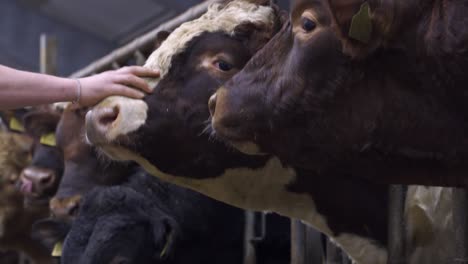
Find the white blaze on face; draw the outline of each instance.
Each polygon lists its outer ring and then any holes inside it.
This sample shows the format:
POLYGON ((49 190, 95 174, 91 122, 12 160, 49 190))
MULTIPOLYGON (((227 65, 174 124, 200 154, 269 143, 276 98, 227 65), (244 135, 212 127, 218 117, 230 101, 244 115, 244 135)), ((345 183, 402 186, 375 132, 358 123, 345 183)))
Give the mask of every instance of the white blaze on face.
MULTIPOLYGON (((253 23, 265 26, 266 30, 272 31, 275 23, 275 13, 272 7, 262 6, 238 0, 230 2, 226 5, 216 4, 211 5, 206 13, 199 18, 185 23, 174 30, 158 49, 153 52, 145 63, 144 67, 160 70, 160 78, 147 79, 149 86, 154 88, 160 80, 164 78, 171 68, 171 64, 174 57, 184 51, 187 47, 188 43, 196 37, 207 32, 223 32, 229 35, 234 35, 234 29, 239 25, 246 23, 253 23)), ((109 129, 104 136, 106 140, 110 142, 120 135, 125 135, 130 132, 136 131, 142 125, 146 123, 148 105, 142 101, 118 96, 112 96, 107 99, 94 108, 119 106, 119 115, 123 115, 109 129), (137 103, 134 101, 139 101, 142 103, 137 103)))

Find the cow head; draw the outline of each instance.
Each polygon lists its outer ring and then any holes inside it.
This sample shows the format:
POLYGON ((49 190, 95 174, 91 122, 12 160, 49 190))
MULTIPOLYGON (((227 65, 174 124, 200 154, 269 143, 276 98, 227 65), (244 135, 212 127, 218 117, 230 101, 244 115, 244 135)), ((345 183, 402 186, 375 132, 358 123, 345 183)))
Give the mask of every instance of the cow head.
POLYGON ((131 166, 123 163, 112 163, 105 159, 100 159, 94 148, 85 142, 84 131, 86 108, 81 108, 70 103, 64 110, 56 129, 56 135, 57 147, 63 156, 64 166, 64 170, 61 182, 55 195, 50 202, 50 208, 54 216, 59 218, 68 220, 75 216, 78 211, 82 195, 94 187, 99 186, 114 185, 123 182, 131 172, 131 166))
POLYGON ((209 115, 207 104, 208 99, 215 91, 218 86, 230 78, 243 67, 248 60, 274 33, 280 21, 275 9, 270 6, 263 6, 241 1, 234 1, 224 5, 213 5, 205 15, 198 19, 184 24, 177 28, 148 59, 146 67, 161 69, 161 78, 157 80, 148 80, 150 84, 155 86, 153 93, 142 100, 137 100, 120 97, 109 97, 87 113, 87 137, 90 142, 100 147, 104 152, 117 159, 129 159, 123 156, 127 149, 134 151, 157 162, 163 170, 171 170, 180 174, 196 167, 205 166, 206 160, 192 158, 202 150, 219 149, 225 150, 223 144, 218 142, 207 143, 209 133, 204 133, 209 115), (184 165, 179 160, 187 160, 184 165))
POLYGON ((88 193, 83 203, 81 211, 70 231, 64 245, 62 260, 67 263, 164 263, 174 250, 174 243, 178 238, 179 228, 174 219, 158 208, 142 194, 130 188, 121 186, 115 186, 108 188, 98 188, 88 193))
POLYGON ((0 133, 0 187, 1 199, 0 206, 4 209, 8 207, 16 208, 23 208, 23 197, 17 189, 17 183, 22 169, 28 165, 31 159, 30 153, 32 144, 32 140, 27 136, 11 132, 4 131, 0 133))
POLYGON ((60 117, 61 110, 51 105, 46 105, 28 110, 22 117, 22 122, 26 134, 33 138, 34 142, 32 152, 32 161, 30 165, 23 169, 20 180, 21 190, 26 197, 29 203, 48 202, 48 199, 54 195, 63 172, 63 161, 61 151, 56 147, 55 138, 55 130, 60 117))
MULTIPOLYGON (((419 131, 411 135, 407 131, 412 129, 418 113, 422 113, 421 120, 429 120, 430 103, 424 106, 426 113, 417 109, 432 100, 422 96, 418 96, 407 88, 416 84, 411 73, 402 68, 401 62, 407 61, 407 56, 395 50, 383 51, 387 40, 398 27, 389 17, 397 17, 392 12, 400 7, 388 8, 389 12, 383 11, 384 7, 399 1, 381 1, 378 5, 374 1, 300 0, 293 4, 290 20, 272 40, 250 60, 248 64, 211 98, 209 103, 212 116, 212 126, 218 136, 228 141, 241 150, 247 149, 251 152, 261 152, 274 153, 290 164, 317 169, 346 167, 337 165, 339 160, 351 166, 364 168, 363 164, 355 160, 356 153, 369 153, 373 151, 384 153, 395 150, 394 145, 405 145, 406 149, 397 151, 409 153, 408 148, 426 156, 425 150, 413 142, 424 145, 420 140, 432 127, 418 127, 419 131), (392 137, 393 142, 376 142, 377 137, 383 141, 392 137), (399 119, 399 123, 392 123, 394 119, 399 119)), ((435 142, 436 137, 434 132, 426 142, 435 142)), ((436 114, 446 115, 442 110, 436 114)))

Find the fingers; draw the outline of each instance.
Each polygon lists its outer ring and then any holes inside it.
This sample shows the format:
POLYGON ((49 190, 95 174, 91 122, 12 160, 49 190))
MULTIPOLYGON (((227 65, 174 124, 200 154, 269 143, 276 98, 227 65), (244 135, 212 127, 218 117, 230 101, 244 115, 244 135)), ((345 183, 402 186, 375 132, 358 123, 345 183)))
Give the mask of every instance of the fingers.
POLYGON ((160 72, 157 70, 155 70, 139 66, 127 66, 117 70, 120 72, 125 73, 129 73, 140 77, 157 78, 160 76, 160 72))
POLYGON ((133 87, 139 89, 148 93, 150 93, 153 91, 152 90, 148 85, 144 79, 137 77, 134 75, 129 74, 125 74, 118 77, 117 83, 133 87))
POLYGON ((115 87, 115 91, 112 92, 112 94, 124 96, 137 99, 142 99, 145 95, 144 93, 138 90, 130 88, 124 85, 119 85, 118 83, 115 87))
POLYGON ((153 78, 157 78, 160 76, 159 71, 154 70, 138 66, 130 66, 124 67, 117 71, 124 74, 120 77, 118 81, 120 84, 124 84, 144 91, 148 93, 152 93, 152 89, 148 85, 141 77, 153 78))

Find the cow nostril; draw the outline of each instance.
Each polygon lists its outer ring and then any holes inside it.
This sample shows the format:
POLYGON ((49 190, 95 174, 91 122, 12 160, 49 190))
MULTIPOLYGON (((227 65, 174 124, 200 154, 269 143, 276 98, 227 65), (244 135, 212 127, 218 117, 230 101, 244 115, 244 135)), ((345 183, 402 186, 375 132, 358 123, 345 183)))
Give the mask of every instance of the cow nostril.
POLYGON ((208 105, 210 113, 212 117, 214 116, 216 105, 216 97, 217 99, 216 93, 212 95, 209 100, 208 105))
POLYGON ((72 217, 76 216, 79 210, 80 204, 80 203, 81 202, 77 201, 75 202, 71 205, 69 206, 67 214, 68 216, 72 217))
POLYGON ((120 110, 118 106, 114 106, 113 108, 106 108, 101 110, 98 120, 98 123, 103 126, 106 127, 110 126, 118 117, 120 110))
POLYGON ((54 178, 52 174, 47 174, 40 178, 39 183, 39 184, 44 186, 49 184, 53 181, 53 177, 54 178))

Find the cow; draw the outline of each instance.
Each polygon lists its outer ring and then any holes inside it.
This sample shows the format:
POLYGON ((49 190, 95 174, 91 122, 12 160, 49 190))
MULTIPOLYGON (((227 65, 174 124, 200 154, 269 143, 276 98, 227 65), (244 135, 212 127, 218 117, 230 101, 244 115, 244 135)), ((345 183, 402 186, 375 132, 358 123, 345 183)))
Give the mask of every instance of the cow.
MULTIPOLYGON (((194 44, 188 45, 184 53, 179 54, 173 58, 166 76, 162 77, 152 94, 141 101, 113 97, 107 99, 87 113, 87 138, 112 158, 119 160, 135 160, 152 174, 162 179, 196 190, 214 198, 236 206, 249 209, 274 211, 287 216, 301 219, 328 235, 359 263, 386 263, 386 257, 388 201, 387 186, 363 180, 352 180, 345 176, 317 177, 310 176, 307 171, 297 170, 282 163, 274 156, 268 155, 246 156, 212 137, 206 122, 209 118, 207 103, 210 93, 197 90, 201 84, 205 89, 209 89, 218 82, 208 79, 212 69, 208 68, 201 75, 198 57, 202 44, 207 50, 210 48, 201 36, 194 44), (192 112, 187 113, 186 105, 191 105, 192 112), (196 111, 202 111, 199 118, 195 116, 196 111), (205 80, 201 83, 200 75, 204 76, 205 80)), ((170 38, 161 44, 165 51, 173 46, 170 38)), ((425 214, 418 214, 420 221, 427 223, 425 214)), ((420 237, 416 231, 409 237, 420 237)), ((411 221, 418 223, 413 216, 409 213, 411 221)), ((152 67, 151 56, 146 65, 152 67)), ((158 59, 159 54, 155 52, 152 57, 158 59)), ((420 242, 424 239, 413 239, 420 242)))
MULTIPOLYGON (((110 187, 100 187, 93 190, 84 197, 80 211, 64 243, 61 263, 113 263, 118 260, 125 263, 241 263, 243 255, 243 241, 244 215, 240 209, 228 206, 197 193, 171 184, 165 183, 144 172, 139 172, 131 176, 129 181, 122 185, 110 187)), ((271 238, 259 242, 259 246, 266 242, 265 250, 257 253, 257 263, 289 263, 289 222, 283 218, 281 225, 275 225, 269 232, 276 234, 274 238, 281 241, 271 241, 271 238)), ((268 216, 269 221, 276 218, 268 216)))
POLYGON ((30 164, 22 170, 19 181, 21 191, 24 195, 27 203, 33 206, 39 204, 48 205, 50 198, 56 193, 63 171, 63 160, 61 151, 56 148, 55 135, 55 130, 61 115, 61 107, 54 105, 44 105, 28 109, 26 112, 21 114, 19 120, 24 128, 23 133, 30 136, 33 140, 32 155, 32 160, 30 164))
POLYGON ((36 263, 51 263, 52 259, 46 250, 38 242, 33 240, 30 236, 32 223, 48 215, 48 206, 37 206, 31 207, 25 206, 25 199, 21 192, 17 189, 17 183, 20 176, 21 170, 29 164, 31 158, 30 154, 32 143, 33 143, 30 137, 13 132, 4 131, 0 133, 0 248, 20 251, 26 254, 36 263))
MULTIPOLYGON (((231 50, 228 44, 233 42, 223 38, 218 44, 212 40, 216 33, 207 33, 196 38, 186 45, 183 53, 173 42, 180 43, 180 34, 188 31, 187 27, 182 26, 183 31, 175 30, 156 52, 152 54, 146 63, 147 67, 162 67, 151 64, 167 60, 168 49, 175 55, 170 62, 170 69, 161 70, 163 75, 153 93, 142 100, 134 100, 118 97, 110 97, 87 113, 87 139, 115 159, 136 161, 152 174, 160 178, 195 190, 217 199, 239 207, 255 210, 275 211, 290 217, 302 219, 331 237, 356 259, 372 261, 385 259, 387 203, 386 186, 369 186, 364 183, 344 182, 337 186, 332 179, 325 179, 314 186, 319 200, 312 199, 296 186, 288 186, 300 174, 293 169, 282 165, 275 156, 247 156, 210 137, 209 130, 204 133, 209 115, 207 101, 220 82, 225 81, 241 68, 245 62, 227 61, 219 61, 216 56, 224 55, 226 60, 232 57, 242 58, 242 49, 231 50), (356 215, 347 223, 342 223, 342 219, 347 219, 351 215, 356 215), (207 61, 215 62, 211 66, 207 61), (358 203, 358 208, 352 208, 358 203)), ((197 21, 193 21, 189 26, 197 30, 197 21)), ((208 16, 204 16, 199 23, 203 25, 208 16)), ((221 24, 216 21, 210 24, 221 24)), ((234 7, 227 5, 227 9, 234 7)))
MULTIPOLYGON (((37 222, 34 228, 35 235, 50 249, 65 239, 61 262, 66 263, 82 263, 86 262, 109 263, 115 259, 130 261, 132 263, 186 263, 190 258, 192 263, 206 263, 210 259, 225 259, 237 264, 242 256, 244 217, 243 211, 210 199, 194 192, 163 182, 142 172, 134 165, 111 162, 98 156, 94 149, 84 141, 83 131, 86 109, 70 104, 64 109, 56 131, 57 147, 64 156, 65 172, 56 194, 49 204, 54 217, 37 222), (176 230, 174 234, 180 233, 181 237, 173 240, 179 242, 171 247, 171 251, 179 252, 169 259, 159 259, 167 239, 165 230, 176 230), (159 228, 163 231, 153 235, 159 228), (113 201, 112 206, 106 201, 113 201), (226 224, 230 229, 223 229, 226 224), (98 189, 88 194, 94 188, 98 189), (134 249, 128 245, 135 245, 134 249), (123 199, 117 197, 129 197, 123 199)), ((275 221, 273 225, 269 224, 269 233, 279 237, 279 241, 274 241, 272 237, 258 243, 258 263, 289 263, 289 225, 287 220, 278 216, 267 216, 268 222, 275 221)))
POLYGON ((81 199, 83 195, 96 186, 107 186, 120 184, 127 180, 128 176, 132 174, 135 168, 132 164, 116 163, 111 163, 105 159, 100 159, 94 148, 85 142, 83 133, 84 129, 85 115, 88 109, 72 104, 68 104, 63 111, 55 131, 57 148, 61 156, 64 168, 58 188, 54 196, 50 201, 50 208, 53 215, 57 218, 68 221, 73 219, 78 211, 81 199))
POLYGON ((290 20, 274 38, 247 64, 245 68, 214 95, 209 102, 212 115, 212 123, 216 136, 251 154, 271 153, 279 157, 285 164, 310 171, 314 174, 346 174, 350 177, 363 178, 377 182, 464 187, 468 183, 466 175, 467 144, 465 135, 468 130, 465 85, 467 79, 463 69, 468 66, 467 47, 468 42, 467 19, 463 14, 468 10, 464 2, 424 1, 298 0, 293 3, 290 20))

